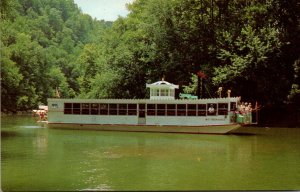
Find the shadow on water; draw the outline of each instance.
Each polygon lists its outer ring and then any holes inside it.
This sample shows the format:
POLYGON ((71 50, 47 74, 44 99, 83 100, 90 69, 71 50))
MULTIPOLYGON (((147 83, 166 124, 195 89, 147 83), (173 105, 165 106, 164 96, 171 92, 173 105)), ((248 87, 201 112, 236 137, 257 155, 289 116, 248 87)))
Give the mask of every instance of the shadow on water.
POLYGON ((5 162, 9 160, 16 159, 14 160, 26 159, 27 156, 28 158, 28 154, 25 153, 27 152, 21 151, 8 151, 2 150, 1 153, 1 159, 4 163, 5 162))
POLYGON ((14 131, 6 131, 2 130, 1 133, 1 138, 15 137, 20 135, 16 132, 14 131))
POLYGON ((243 132, 237 133, 239 132, 235 133, 230 133, 229 135, 243 136, 256 136, 261 134, 255 133, 251 133, 243 132))

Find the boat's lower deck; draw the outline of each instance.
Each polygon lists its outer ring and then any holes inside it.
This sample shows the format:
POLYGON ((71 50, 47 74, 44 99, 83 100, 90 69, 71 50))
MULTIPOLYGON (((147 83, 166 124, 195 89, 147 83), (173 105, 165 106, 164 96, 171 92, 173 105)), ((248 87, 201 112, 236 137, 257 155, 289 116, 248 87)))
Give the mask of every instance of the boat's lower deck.
POLYGON ((165 126, 157 125, 138 125, 116 124, 83 124, 63 123, 47 123, 47 127, 51 128, 70 129, 92 130, 111 131, 117 131, 140 132, 149 132, 172 133, 186 133, 203 134, 207 133, 212 134, 224 134, 237 129, 241 126, 238 124, 218 125, 200 126, 175 126, 169 125, 165 126))

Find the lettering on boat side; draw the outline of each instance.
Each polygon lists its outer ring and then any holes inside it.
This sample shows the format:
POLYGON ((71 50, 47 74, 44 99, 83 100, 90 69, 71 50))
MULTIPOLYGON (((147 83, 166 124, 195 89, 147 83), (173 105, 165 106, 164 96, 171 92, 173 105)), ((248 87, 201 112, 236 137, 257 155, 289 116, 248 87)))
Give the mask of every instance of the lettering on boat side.
POLYGON ((52 104, 51 107, 54 108, 58 108, 58 104, 52 104))
POLYGON ((222 119, 218 118, 207 118, 204 120, 217 121, 222 121, 226 119, 224 118, 220 118, 222 119))

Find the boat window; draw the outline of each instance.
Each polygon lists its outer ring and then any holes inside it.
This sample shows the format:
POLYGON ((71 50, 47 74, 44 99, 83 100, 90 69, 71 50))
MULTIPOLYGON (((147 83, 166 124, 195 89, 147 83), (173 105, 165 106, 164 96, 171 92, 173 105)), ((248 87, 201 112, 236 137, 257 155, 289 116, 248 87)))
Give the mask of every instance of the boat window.
POLYGON ((228 113, 228 103, 218 103, 218 115, 227 115, 228 113))
POLYGON ((119 115, 127 115, 127 104, 119 104, 119 115))
POLYGON ((100 115, 108 115, 108 104, 100 104, 100 115))
POLYGON ((196 116, 196 104, 188 104, 188 113, 187 111, 188 116, 196 116))
POLYGON ((81 109, 80 111, 81 107, 81 104, 79 103, 73 103, 73 114, 80 114, 81 113, 81 109))
POLYGON ((146 105, 144 104, 139 104, 139 118, 144 118, 145 116, 145 109, 146 105))
POLYGON ((198 116, 206 116, 206 104, 198 104, 198 116))
POLYGON ((90 104, 88 103, 82 103, 81 106, 81 108, 82 106, 81 111, 82 109, 81 114, 88 114, 86 115, 90 114, 90 104))
POLYGON ((117 104, 109 104, 109 115, 117 115, 118 113, 118 109, 117 111, 118 107, 117 109, 117 104))
POLYGON ((167 104, 167 116, 175 116, 176 114, 176 105, 174 104, 167 104))
POLYGON ((164 104, 157 104, 157 116, 165 116, 166 108, 165 110, 166 105, 164 104))
POLYGON ((150 116, 155 116, 156 106, 155 104, 147 104, 147 115, 150 116))
POLYGON ((170 91, 170 96, 174 97, 175 95, 175 90, 173 89, 171 90, 170 91))
POLYGON ((237 110, 237 106, 236 102, 231 102, 230 105, 230 110, 233 111, 237 110))
POLYGON ((145 104, 139 104, 139 110, 145 110, 145 104))
POLYGON ((161 89, 161 96, 167 96, 168 94, 168 90, 164 89, 161 89))
POLYGON ((137 115, 137 104, 128 104, 128 115, 137 115))
POLYGON ((99 113, 99 104, 95 103, 92 103, 91 106, 91 114, 94 115, 98 115, 99 113))
POLYGON ((178 104, 177 107, 177 116, 186 116, 186 104, 178 104))
POLYGON ((210 103, 209 105, 208 103, 207 109, 208 107, 207 112, 207 114, 210 115, 216 115, 217 113, 216 114, 217 110, 217 104, 215 103, 210 103))
POLYGON ((64 103, 64 114, 72 114, 72 103, 64 103))

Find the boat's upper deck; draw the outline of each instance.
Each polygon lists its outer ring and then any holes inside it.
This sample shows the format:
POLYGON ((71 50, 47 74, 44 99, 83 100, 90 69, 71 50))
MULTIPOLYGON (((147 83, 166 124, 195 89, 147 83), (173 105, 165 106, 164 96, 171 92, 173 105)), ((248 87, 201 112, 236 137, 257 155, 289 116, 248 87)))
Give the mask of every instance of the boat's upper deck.
POLYGON ((121 103, 127 104, 125 103, 132 104, 155 104, 159 103, 170 104, 198 104, 219 103, 239 102, 241 98, 242 97, 225 97, 223 98, 213 98, 193 99, 168 99, 170 100, 164 99, 114 99, 81 99, 59 98, 61 99, 55 98, 50 98, 48 99, 48 103, 58 102, 69 103, 110 103, 123 104, 121 103))
POLYGON ((150 115, 191 116, 205 115, 209 114, 216 115, 227 115, 228 111, 234 110, 240 100, 240 97, 230 97, 230 96, 223 98, 181 99, 175 99, 175 91, 179 86, 163 80, 152 84, 147 84, 146 87, 150 88, 150 99, 65 99, 57 98, 48 99, 49 112, 59 112, 65 114, 78 114, 121 115, 136 115, 139 111, 139 115, 146 112, 146 115, 150 115), (209 112, 210 109, 214 109, 214 113, 209 112))

